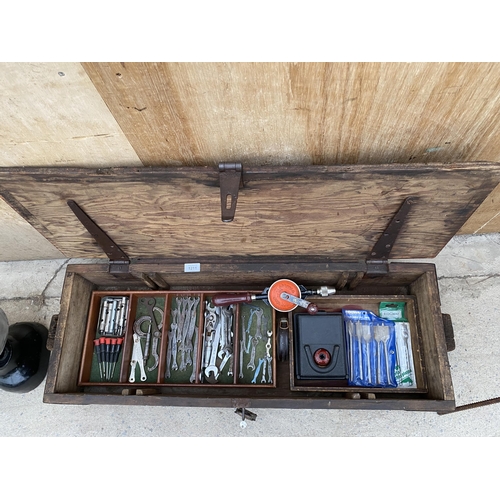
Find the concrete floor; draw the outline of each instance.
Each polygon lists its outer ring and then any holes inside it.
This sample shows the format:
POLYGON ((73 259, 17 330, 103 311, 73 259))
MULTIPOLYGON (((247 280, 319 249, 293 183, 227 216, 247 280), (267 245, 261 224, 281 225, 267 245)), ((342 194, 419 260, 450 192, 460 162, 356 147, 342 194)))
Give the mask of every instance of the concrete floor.
MULTIPOLYGON (((399 411, 298 410, 273 410, 255 409, 259 417, 244 430, 240 428, 239 419, 231 409, 143 407, 49 405, 42 403, 43 384, 30 393, 19 395, 0 390, 0 436, 75 436, 166 436, 308 436, 312 437, 371 436, 500 436, 500 404, 442 416, 436 414, 399 411)), ((456 349, 449 355, 457 405, 500 396, 500 341, 498 334, 500 313, 500 234, 454 237, 434 261, 437 266, 443 313, 451 314, 455 331, 456 349)), ((36 321, 48 326, 52 315, 58 313, 60 296, 67 260, 0 262, 0 306, 5 312, 11 324, 20 321, 36 321)))

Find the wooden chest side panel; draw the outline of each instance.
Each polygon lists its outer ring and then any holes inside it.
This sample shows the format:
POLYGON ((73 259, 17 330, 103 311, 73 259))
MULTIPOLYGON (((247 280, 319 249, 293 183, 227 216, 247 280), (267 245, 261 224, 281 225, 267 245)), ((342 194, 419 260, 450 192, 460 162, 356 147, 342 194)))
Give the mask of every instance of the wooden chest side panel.
POLYGON ((50 369, 47 379, 46 392, 64 393, 77 391, 77 382, 85 333, 85 329, 92 290, 95 289, 95 285, 77 274, 68 273, 65 282, 61 299, 61 307, 53 351, 51 356, 50 369))
POLYGON ((442 318, 440 307, 439 289, 435 273, 426 272, 410 286, 411 293, 417 296, 418 311, 420 320, 421 336, 426 367, 429 395, 432 398, 447 400, 454 400, 454 395, 450 367, 448 358, 442 318))

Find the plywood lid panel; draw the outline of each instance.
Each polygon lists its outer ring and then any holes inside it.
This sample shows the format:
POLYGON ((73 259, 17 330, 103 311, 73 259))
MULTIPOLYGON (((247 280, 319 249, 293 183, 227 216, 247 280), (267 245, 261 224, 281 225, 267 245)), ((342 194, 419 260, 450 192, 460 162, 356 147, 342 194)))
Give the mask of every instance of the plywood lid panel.
POLYGON ((481 162, 460 164, 388 165, 352 165, 293 167, 288 166, 243 168, 244 187, 240 190, 235 219, 230 223, 221 222, 218 170, 212 167, 175 167, 82 169, 78 168, 0 168, 0 191, 5 190, 19 212, 67 257, 105 257, 103 253, 66 204, 72 198, 132 258, 184 258, 188 260, 217 257, 303 257, 318 256, 341 261, 355 261, 365 258, 405 199, 410 196, 416 198, 404 227, 389 258, 428 258, 436 256, 500 180, 500 164, 481 162))

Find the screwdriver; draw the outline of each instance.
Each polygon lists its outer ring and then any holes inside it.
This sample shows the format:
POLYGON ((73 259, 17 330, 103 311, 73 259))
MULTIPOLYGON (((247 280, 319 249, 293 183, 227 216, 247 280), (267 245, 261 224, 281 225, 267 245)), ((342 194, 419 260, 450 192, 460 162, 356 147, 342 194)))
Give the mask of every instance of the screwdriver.
POLYGON ((94 350, 97 357, 100 375, 101 381, 104 377, 103 376, 103 370, 102 363, 103 365, 102 353, 102 349, 100 341, 100 339, 96 339, 95 341, 94 339, 94 350))
POLYGON ((118 361, 119 356, 122 342, 123 342, 123 338, 119 338, 115 339, 112 339, 112 368, 110 378, 110 380, 113 379, 115 368, 118 361))

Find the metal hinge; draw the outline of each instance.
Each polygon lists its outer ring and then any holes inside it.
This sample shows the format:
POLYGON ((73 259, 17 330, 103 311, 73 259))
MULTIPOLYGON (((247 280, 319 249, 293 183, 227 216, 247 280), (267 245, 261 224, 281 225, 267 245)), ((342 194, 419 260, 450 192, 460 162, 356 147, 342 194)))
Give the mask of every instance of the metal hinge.
POLYGON ((393 248, 397 238, 400 233, 412 205, 416 201, 414 197, 407 197, 389 224, 372 249, 366 261, 367 268, 366 273, 369 276, 374 276, 387 274, 389 269, 388 262, 389 255, 393 248))
POLYGON ((109 265, 109 270, 110 274, 119 274, 117 275, 129 274, 129 270, 130 260, 126 253, 96 224, 74 200, 68 200, 67 204, 75 214, 82 224, 96 241, 99 246, 108 256, 110 260, 109 265))
POLYGON ((388 260, 366 260, 366 274, 370 276, 384 275, 388 273, 389 267, 388 260))
POLYGON ((242 163, 219 163, 220 194, 221 198, 221 218, 223 222, 230 222, 234 219, 237 201, 240 187, 242 187, 242 163))

